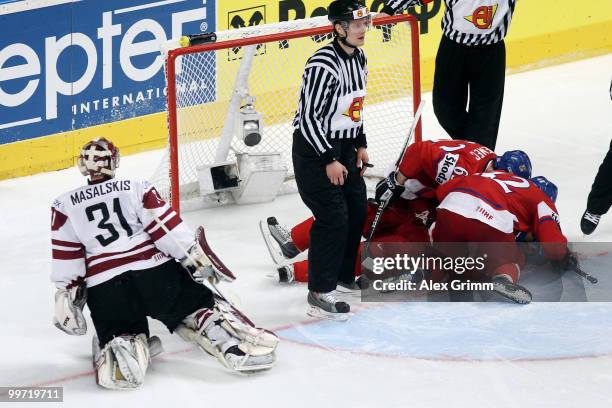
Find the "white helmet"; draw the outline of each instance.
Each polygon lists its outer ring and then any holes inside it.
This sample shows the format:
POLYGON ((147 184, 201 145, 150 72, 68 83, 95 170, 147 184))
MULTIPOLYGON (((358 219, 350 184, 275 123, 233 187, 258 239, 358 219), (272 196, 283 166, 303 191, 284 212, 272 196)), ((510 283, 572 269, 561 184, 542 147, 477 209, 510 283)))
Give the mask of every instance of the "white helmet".
POLYGON ((104 138, 98 138, 85 144, 81 150, 80 155, 77 161, 77 167, 84 176, 104 176, 108 178, 114 178, 116 167, 119 167, 119 162, 120 156, 119 151, 112 142, 104 138))

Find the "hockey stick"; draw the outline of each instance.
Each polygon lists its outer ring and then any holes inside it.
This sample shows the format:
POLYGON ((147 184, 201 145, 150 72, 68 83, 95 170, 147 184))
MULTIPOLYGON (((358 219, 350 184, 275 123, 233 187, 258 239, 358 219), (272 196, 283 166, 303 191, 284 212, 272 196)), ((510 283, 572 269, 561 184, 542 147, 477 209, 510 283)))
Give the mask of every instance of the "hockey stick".
MULTIPOLYGON (((161 220, 151 211, 148 211, 153 218, 157 225, 165 231, 165 232, 172 240, 182 251, 190 261, 193 266, 197 268, 199 266, 196 261, 186 248, 181 245, 176 238, 161 220)), ((231 305, 232 303, 218 288, 215 283, 210 280, 210 278, 202 281, 202 284, 212 291, 215 294, 224 300, 231 305)))
MULTIPOLYGON (((414 132, 419 121, 421 116, 425 101, 421 101, 415 114, 413 123, 410 128, 402 149, 400 156, 396 162, 395 168, 393 173, 396 174, 403 159, 407 148, 412 139, 414 132)), ((380 204, 377 210, 376 214, 370 227, 368 235, 365 243, 364 252, 367 258, 370 243, 373 236, 376 228, 385 209, 388 204, 388 199, 380 204)))
POLYGON ((572 268, 572 271, 589 281, 589 282, 593 284, 597 284, 598 283, 598 279, 594 277, 590 274, 584 271, 580 268, 581 267, 577 265, 572 268))
MULTIPOLYGON (((210 278, 202 281, 202 285, 208 288, 212 293, 218 305, 219 303, 221 308, 225 302, 226 307, 226 312, 231 313, 234 317, 238 319, 245 325, 263 331, 272 335, 276 338, 276 344, 278 341, 278 337, 272 332, 268 330, 258 328, 244 313, 240 311, 228 297, 223 294, 212 280, 212 275, 210 278)), ((159 227, 161 227, 166 233, 182 251, 190 261, 195 268, 199 267, 193 256, 188 251, 185 247, 180 244, 174 235, 150 209, 149 212, 159 227)), ((227 269, 216 256, 215 254, 207 254, 210 260, 213 264, 227 269)), ((255 343, 259 341, 259 333, 254 339, 255 343)))

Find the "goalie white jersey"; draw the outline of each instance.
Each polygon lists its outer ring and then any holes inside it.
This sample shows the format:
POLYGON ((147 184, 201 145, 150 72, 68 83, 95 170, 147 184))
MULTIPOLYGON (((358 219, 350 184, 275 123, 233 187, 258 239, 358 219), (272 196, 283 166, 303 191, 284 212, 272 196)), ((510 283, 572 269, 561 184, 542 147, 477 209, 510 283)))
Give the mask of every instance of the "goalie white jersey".
POLYGON ((51 232, 52 244, 52 280, 58 288, 70 287, 84 279, 88 287, 95 286, 129 270, 141 270, 151 268, 168 261, 170 257, 179 259, 185 257, 184 250, 189 248, 194 242, 193 232, 189 229, 174 210, 162 200, 153 186, 148 181, 112 179, 107 181, 82 187, 61 195, 54 202, 52 208, 51 232), (172 232, 173 237, 167 236, 166 231, 155 221, 156 216, 172 232))

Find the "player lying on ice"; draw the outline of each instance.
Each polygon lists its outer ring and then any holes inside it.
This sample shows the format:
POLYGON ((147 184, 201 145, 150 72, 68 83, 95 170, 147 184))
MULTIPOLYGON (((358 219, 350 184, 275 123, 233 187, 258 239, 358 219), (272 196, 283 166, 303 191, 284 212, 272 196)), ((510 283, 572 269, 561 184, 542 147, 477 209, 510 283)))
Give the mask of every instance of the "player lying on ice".
POLYGON ((379 202, 386 196, 387 203, 393 202, 398 196, 435 197, 440 204, 435 213, 436 225, 429 230, 432 242, 508 242, 509 254, 502 253, 495 259, 514 259, 519 261, 499 265, 499 271, 491 264, 486 277, 495 282, 495 291, 519 303, 528 303, 532 298, 528 290, 517 285, 522 257, 515 250, 515 235, 524 236, 527 232, 538 241, 544 243, 544 256, 553 262, 557 269, 566 270, 574 268, 577 264, 577 258, 567 248, 567 240, 561 231, 554 202, 557 194, 557 187, 543 177, 531 178, 531 162, 526 153, 518 150, 507 152, 498 157, 486 147, 473 143, 456 140, 448 141, 414 143, 408 147, 397 172, 393 172, 377 185, 376 197, 379 202), (484 197, 495 193, 493 208, 507 218, 503 228, 481 211, 488 202, 484 197))
POLYGON ((273 333, 256 327, 218 293, 214 293, 204 284, 235 280, 234 276, 213 253, 206 241, 203 227, 199 227, 195 234, 161 198, 153 186, 146 181, 114 178, 119 162, 119 150, 109 141, 103 138, 86 143, 81 151, 77 165, 82 174, 89 177, 88 184, 59 196, 52 205, 52 281, 56 284, 54 324, 70 335, 84 335, 87 329, 82 310, 87 302, 96 332, 93 339, 93 353, 97 384, 112 389, 136 388, 142 385, 151 357, 162 347, 151 347, 160 344, 156 337, 149 339, 148 317, 160 320, 168 329, 215 357, 227 368, 238 371, 254 372, 271 368, 275 362, 275 351, 278 339, 273 333))
MULTIPOLYGON (((576 258, 567 248, 567 240, 560 230, 555 204, 557 189, 555 185, 542 176, 527 180, 502 171, 459 177, 437 189, 436 196, 442 201, 435 212, 427 209, 420 213, 409 205, 423 200, 408 201, 406 207, 403 200, 392 203, 380 221, 380 235, 374 235, 375 242, 422 242, 429 239, 433 242, 479 242, 483 251, 487 251, 489 261, 483 276, 472 276, 468 278, 490 280, 494 283, 496 292, 518 303, 530 303, 531 295, 527 289, 517 284, 520 276, 520 269, 524 264, 523 257, 515 243, 515 236, 523 237, 527 235, 533 240, 543 243, 543 254, 558 270, 570 270, 579 264, 576 258), (431 222, 430 214, 435 214, 435 221, 429 230, 431 234, 430 239, 422 221, 431 222), (503 243, 494 254, 495 247, 489 243, 503 243), (486 208, 486 214, 479 209, 486 208)), ((290 233, 275 221, 268 219, 269 232, 264 229, 267 241, 274 241, 271 252, 275 261, 286 264, 278 268, 280 281, 307 281, 307 260, 288 264, 291 257, 308 248, 308 228, 313 220, 307 220, 293 227, 290 233)), ((433 270, 432 281, 442 281, 450 277, 433 270)), ((338 287, 338 292, 349 292, 352 288, 348 285, 338 287)), ((355 270, 357 277, 362 272, 360 267, 355 270)), ((461 255, 460 252, 446 255, 461 255)), ((454 250, 462 251, 457 245, 454 250)))
MULTIPOLYGON (((495 171, 453 179, 436 190, 436 195, 440 204, 437 208, 436 220, 430 229, 431 242, 436 243, 460 242, 467 243, 479 243, 478 248, 471 247, 471 256, 483 256, 486 252, 488 256, 484 273, 495 285, 495 291, 518 303, 530 303, 532 294, 525 288, 519 285, 520 269, 524 263, 524 259, 516 244, 517 233, 521 236, 528 234, 542 244, 544 256, 559 270, 563 271, 575 268, 578 264, 577 258, 567 247, 567 240, 560 228, 558 213, 555 204, 558 189, 554 184, 541 176, 532 178, 528 180, 506 172, 495 171), (503 243, 503 245, 491 245, 491 243, 503 243)), ((465 255, 468 248, 459 246, 454 248, 447 255, 465 255)))
POLYGON ((507 151, 502 156, 498 156, 488 148, 477 143, 463 140, 441 140, 416 142, 408 146, 403 156, 397 172, 393 171, 384 179, 377 184, 376 191, 377 202, 382 197, 391 193, 395 198, 401 194, 405 198, 410 199, 418 197, 435 198, 435 191, 437 187, 456 177, 499 170, 510 172, 524 178, 529 178, 531 174, 531 163, 527 154, 519 150, 507 151))
MULTIPOLYGON (((438 186, 454 178, 476 173, 490 171, 497 169, 508 171, 528 178, 531 174, 531 164, 528 156, 522 150, 508 151, 499 157, 488 148, 473 142, 459 140, 419 141, 408 147, 396 178, 403 180, 404 186, 399 186, 396 181, 388 182, 396 179, 394 172, 377 184, 376 196, 379 202, 382 195, 387 194, 393 204, 384 212, 373 238, 377 242, 429 242, 427 228, 433 221, 437 203, 435 193, 438 186), (394 200, 400 197, 404 199, 394 200)), ((312 217, 298 224, 290 230, 279 224, 274 216, 260 222, 260 229, 270 253, 277 266, 280 282, 308 282, 308 261, 290 263, 292 259, 309 247, 309 236, 312 217)), ((377 209, 377 204, 369 203, 368 215, 363 228, 363 236, 366 237, 377 209)), ((339 282, 337 292, 355 292, 360 287, 354 282, 339 282)), ((361 262, 356 262, 356 277, 361 273, 361 262)))

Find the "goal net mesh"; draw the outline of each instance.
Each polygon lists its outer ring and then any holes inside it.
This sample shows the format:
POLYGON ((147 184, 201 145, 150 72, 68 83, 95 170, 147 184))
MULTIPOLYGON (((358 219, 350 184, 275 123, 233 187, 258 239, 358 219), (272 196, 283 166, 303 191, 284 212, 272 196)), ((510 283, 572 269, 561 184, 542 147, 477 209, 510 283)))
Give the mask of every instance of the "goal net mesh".
MULTIPOLYGON (((176 120, 176 131, 170 133, 168 150, 151 179, 163 197, 175 203, 199 199, 197 167, 213 164, 219 157, 219 146, 223 134, 233 127, 232 135, 241 132, 242 128, 236 124, 236 92, 242 97, 237 99, 244 105, 243 95, 255 97, 254 107, 261 115, 263 126, 261 142, 255 146, 246 146, 241 137, 232 136, 229 150, 221 157, 228 161, 234 161, 236 153, 279 152, 288 170, 286 190, 290 191, 293 174, 291 151, 293 129, 292 122, 295 115, 306 60, 318 49, 332 40, 331 26, 325 16, 289 22, 257 26, 217 33, 217 39, 214 43, 178 48, 169 52, 166 61, 167 81, 173 83, 175 92, 168 92, 169 121, 176 120), (170 159, 170 145, 174 145, 179 159, 173 165, 170 159), (236 42, 243 39, 253 39, 254 45, 238 46, 236 42), (174 185, 170 173, 178 174, 178 186, 174 185), (268 36, 282 33, 280 41, 277 35, 272 42, 268 36), (173 72, 168 71, 168 64, 173 64, 173 72)), ((364 102, 363 117, 370 161, 376 166, 368 171, 369 176, 384 176, 397 159, 413 119, 414 109, 420 99, 418 79, 418 45, 413 43, 416 22, 409 15, 391 17, 394 24, 374 25, 366 35, 365 51, 368 61, 367 95, 364 102)))

